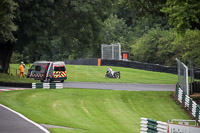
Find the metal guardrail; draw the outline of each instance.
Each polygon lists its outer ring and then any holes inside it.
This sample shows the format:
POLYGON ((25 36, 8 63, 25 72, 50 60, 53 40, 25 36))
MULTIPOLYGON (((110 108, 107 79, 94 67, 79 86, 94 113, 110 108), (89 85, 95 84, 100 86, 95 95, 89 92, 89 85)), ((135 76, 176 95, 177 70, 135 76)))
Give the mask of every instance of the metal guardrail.
POLYGON ((62 89, 63 87, 63 83, 32 83, 32 88, 35 89, 39 88, 50 89, 62 89))
POLYGON ((176 86, 176 97, 177 97, 179 102, 183 104, 181 105, 184 105, 187 109, 191 111, 191 114, 195 117, 198 122, 200 122, 200 106, 187 95, 185 94, 178 84, 176 86))
POLYGON ((150 119, 146 118, 141 118, 141 126, 140 133, 159 133, 157 132, 162 133, 167 133, 168 125, 166 122, 163 122, 150 119))

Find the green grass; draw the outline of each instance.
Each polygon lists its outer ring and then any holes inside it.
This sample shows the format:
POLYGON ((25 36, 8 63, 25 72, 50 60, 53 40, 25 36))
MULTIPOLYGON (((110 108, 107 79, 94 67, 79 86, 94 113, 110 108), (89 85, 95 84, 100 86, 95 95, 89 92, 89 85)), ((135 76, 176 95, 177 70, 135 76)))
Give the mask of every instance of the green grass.
MULTIPOLYGON (((121 73, 121 78, 119 79, 109 79, 105 78, 105 74, 107 70, 107 66, 96 66, 78 65, 66 65, 68 79, 65 81, 74 82, 97 82, 116 83, 135 83, 154 84, 175 84, 177 81, 177 75, 166 73, 155 72, 142 70, 129 68, 117 67, 110 67, 115 71, 120 71, 121 73)), ((14 77, 9 77, 4 75, 0 74, 0 81, 8 82, 12 81, 17 82, 33 82, 33 80, 31 80, 20 78, 13 78, 18 77, 19 71, 18 69, 19 65, 17 64, 12 64, 10 65, 11 67, 10 72, 14 77), (16 75, 16 70, 17 68, 18 72, 17 76, 16 75)), ((30 65, 26 65, 26 69, 25 73, 27 73, 29 66, 30 65)))
POLYGON ((161 121, 166 122, 171 119, 190 119, 184 112, 170 97, 171 92, 130 91, 123 91, 101 90, 77 89, 60 89, 56 90, 28 90, 20 91, 0 92, 0 103, 5 105, 23 114, 32 120, 38 123, 69 127, 75 129, 49 129, 53 133, 120 133, 138 133, 140 129, 140 118, 143 117, 150 118, 161 121))
MULTIPOLYGON (((0 81, 3 82, 10 82, 21 83, 25 83, 40 82, 29 78, 23 78, 21 74, 21 77, 19 77, 19 72, 20 74, 19 68, 19 64, 11 64, 10 67, 10 76, 9 74, 1 73, 0 74, 0 81)), ((28 66, 30 65, 26 65, 25 73, 29 72, 28 71, 28 66)))
MULTIPOLYGON (((20 72, 19 69, 20 64, 10 64, 10 74, 14 75, 13 76, 18 76, 20 72), (16 75, 16 71, 17 71, 17 75, 16 75)), ((28 72, 29 66, 31 66, 31 64, 26 64, 25 74, 26 73, 28 72)))
POLYGON ((107 66, 93 66, 75 65, 66 65, 68 78, 67 81, 76 82, 105 82, 110 83, 108 82, 119 83, 136 83, 155 84, 175 84, 177 81, 177 75, 166 73, 155 72, 142 70, 129 68, 117 67, 110 67, 115 71, 120 71, 121 75, 121 78, 119 79, 107 79, 105 78, 105 74, 107 70, 107 66))
POLYGON ((38 82, 40 81, 36 81, 32 79, 29 79, 17 76, 12 76, 4 73, 0 73, 0 81, 2 82, 6 82, 21 83, 27 83, 38 82))

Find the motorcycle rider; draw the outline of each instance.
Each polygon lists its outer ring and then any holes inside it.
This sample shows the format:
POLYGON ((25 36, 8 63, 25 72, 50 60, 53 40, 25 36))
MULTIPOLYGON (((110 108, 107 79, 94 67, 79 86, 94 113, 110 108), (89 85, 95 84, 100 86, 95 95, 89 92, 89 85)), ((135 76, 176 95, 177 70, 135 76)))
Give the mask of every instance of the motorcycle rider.
POLYGON ((110 68, 108 66, 107 71, 109 71, 112 75, 113 76, 114 75, 114 71, 110 68))

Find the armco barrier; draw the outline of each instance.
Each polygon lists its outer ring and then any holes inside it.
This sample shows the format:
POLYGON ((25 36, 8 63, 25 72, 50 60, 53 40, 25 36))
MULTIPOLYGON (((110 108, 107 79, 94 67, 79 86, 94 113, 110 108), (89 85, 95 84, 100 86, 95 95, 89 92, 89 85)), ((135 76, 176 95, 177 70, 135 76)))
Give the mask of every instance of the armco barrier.
POLYGON ((12 83, 4 82, 0 82, 0 86, 4 86, 13 87, 20 87, 27 88, 31 88, 31 84, 33 83, 14 83, 10 82, 12 83))
POLYGON ((108 66, 114 66, 125 67, 138 69, 152 71, 159 72, 163 72, 168 73, 177 74, 177 67, 173 66, 169 67, 171 66, 167 66, 156 64, 146 63, 134 61, 130 61, 116 60, 108 60, 104 59, 101 61, 101 65, 108 66))
POLYGON ((179 85, 177 83, 176 88, 176 96, 179 102, 189 110, 190 110, 192 115, 196 118, 196 121, 197 119, 199 123, 200 121, 200 107, 197 103, 196 105, 196 102, 191 99, 193 98, 191 98, 183 92, 179 85))
POLYGON ((50 89, 62 89, 63 87, 63 83, 32 83, 32 88, 35 89, 39 88, 50 89))
POLYGON ((103 66, 112 66, 125 67, 139 69, 151 71, 162 72, 168 73, 177 74, 177 67, 173 66, 172 67, 168 66, 161 65, 157 64, 146 63, 134 61, 115 60, 113 60, 101 59, 101 62, 97 62, 99 61, 98 58, 94 58, 92 59, 78 59, 67 61, 65 61, 65 64, 80 65, 96 65, 101 64, 103 66))
POLYGON ((141 118, 141 126, 140 133, 167 133, 168 125, 167 123, 159 121, 153 120, 146 118, 141 118))

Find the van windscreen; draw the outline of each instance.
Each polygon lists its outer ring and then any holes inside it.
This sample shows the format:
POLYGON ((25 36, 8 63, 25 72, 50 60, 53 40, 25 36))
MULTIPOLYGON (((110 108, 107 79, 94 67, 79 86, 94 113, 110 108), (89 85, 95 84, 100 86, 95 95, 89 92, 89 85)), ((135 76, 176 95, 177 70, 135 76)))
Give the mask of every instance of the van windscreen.
POLYGON ((65 67, 54 67, 54 71, 65 71, 65 67))
POLYGON ((40 71, 41 70, 41 66, 35 66, 35 71, 40 71))

